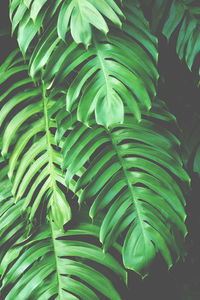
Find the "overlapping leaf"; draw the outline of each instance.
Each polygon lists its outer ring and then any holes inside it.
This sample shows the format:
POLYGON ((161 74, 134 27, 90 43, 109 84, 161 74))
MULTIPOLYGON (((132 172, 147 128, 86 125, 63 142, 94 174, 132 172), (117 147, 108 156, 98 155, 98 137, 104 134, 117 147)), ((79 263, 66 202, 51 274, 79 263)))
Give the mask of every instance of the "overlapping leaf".
MULTIPOLYGON (((75 102, 78 102, 78 119, 87 123, 92 113, 95 113, 97 123, 108 127, 111 124, 117 122, 122 123, 124 118, 124 104, 128 105, 130 109, 140 122, 141 114, 138 103, 140 103, 148 109, 151 107, 151 102, 150 97, 155 96, 156 92, 155 86, 158 76, 156 67, 157 57, 157 42, 155 37, 150 34, 148 25, 137 2, 128 1, 124 4, 123 9, 126 19, 123 23, 123 33, 110 25, 110 33, 107 37, 98 31, 93 35, 92 45, 87 49, 77 45, 78 42, 90 43, 92 34, 90 24, 105 32, 101 26, 98 17, 95 19, 88 7, 93 7, 92 11, 97 10, 100 17, 104 20, 100 13, 107 17, 116 24, 121 24, 119 19, 116 13, 122 14, 114 1, 101 1, 101 3, 91 0, 79 2, 75 0, 64 2, 60 10, 57 25, 55 16, 44 28, 44 32, 40 37, 38 42, 31 56, 30 63, 30 74, 34 79, 39 72, 45 67, 44 79, 48 84, 50 88, 53 81, 55 86, 62 85, 67 94, 66 98, 67 106, 67 110, 70 110, 75 102), (75 20, 84 17, 84 12, 87 16, 89 11, 93 22, 89 19, 82 26, 74 25, 75 20), (58 35, 64 40, 67 33, 67 44, 61 41, 58 35), (84 40, 85 36, 83 32, 87 35, 86 40, 84 40), (69 87, 67 92, 66 82, 69 87), (70 19, 70 27, 67 26, 70 19)), ((21 46, 22 52, 25 53, 29 45, 33 33, 37 32, 42 23, 42 18, 37 17, 38 23, 38 28, 35 20, 35 31, 30 28, 31 34, 27 31, 27 33, 18 31, 18 39, 22 41, 21 46)), ((20 6, 14 11, 11 5, 10 11, 11 15, 15 12, 12 22, 15 29, 15 24, 14 19, 20 6)), ((28 18, 32 21, 30 13, 28 13, 28 18)), ((22 22, 26 19, 22 15, 22 22)), ((36 1, 31 2, 32 7, 36 1)), ((59 6, 55 4, 56 8, 59 6)))
MULTIPOLYGON (((75 190, 80 191, 79 204, 87 200, 91 203, 90 217, 95 218, 99 212, 106 209, 106 214, 101 226, 100 239, 106 251, 117 238, 125 231, 126 233, 123 248, 123 258, 125 267, 131 269, 144 276, 148 274, 150 265, 157 252, 161 253, 170 268, 174 260, 174 254, 180 256, 183 248, 181 242, 186 234, 184 205, 185 201, 181 190, 174 177, 187 182, 190 179, 182 167, 182 163, 177 152, 178 141, 176 137, 162 126, 156 124, 156 119, 169 120, 168 114, 159 106, 144 116, 139 124, 127 110, 124 124, 113 125, 108 129, 89 123, 90 127, 76 123, 73 129, 69 131, 62 147, 64 156, 63 167, 66 171, 66 182, 68 186, 72 179, 83 166, 87 169, 77 181, 75 190)), ((61 139, 65 131, 73 122, 73 117, 68 116, 60 123, 57 138, 61 139)))
POLYGON ((26 77, 26 73, 27 67, 17 56, 16 52, 13 52, 1 67, 2 81, 7 86, 4 93, 2 84, 2 92, 0 99, 2 106, 0 113, 0 126, 3 131, 2 142, 2 153, 5 157, 10 150, 11 154, 9 164, 9 170, 8 174, 13 183, 12 192, 15 197, 16 201, 26 195, 23 205, 24 210, 31 205, 30 220, 32 220, 40 204, 51 207, 55 223, 61 228, 71 217, 71 211, 65 196, 65 190, 63 176, 60 166, 62 160, 59 150, 55 145, 53 130, 55 130, 55 123, 51 117, 59 108, 62 103, 62 99, 57 103, 55 98, 47 97, 44 86, 33 86, 32 80, 26 77), (9 86, 9 78, 13 75, 22 77, 22 79, 9 86), (44 203, 45 200, 44 195, 47 199, 47 203, 44 203), (12 144, 14 140, 14 147, 12 144))
POLYGON ((58 43, 57 35, 55 30, 49 31, 43 35, 35 49, 30 61, 30 73, 32 77, 36 76, 37 72, 46 64, 44 76, 44 81, 56 87, 65 84, 64 89, 69 85, 66 97, 66 105, 69 112, 73 107, 74 103, 78 103, 78 109, 77 114, 79 120, 85 123, 89 121, 91 114, 95 113, 97 123, 107 127, 116 122, 122 123, 124 118, 124 104, 129 106, 130 110, 140 122, 141 114, 138 103, 149 109, 151 106, 150 96, 155 96, 156 92, 155 86, 158 75, 157 70, 155 65, 157 60, 156 40, 149 32, 148 23, 144 21, 143 15, 141 11, 137 6, 133 6, 128 2, 124 9, 127 21, 124 25, 123 35, 117 33, 114 29, 110 31, 108 38, 97 32, 95 36, 94 42, 87 50, 78 45, 74 42, 70 43, 67 49, 65 43, 58 43))
MULTIPOLYGON (((57 10, 62 1, 62 0, 51 1, 43 0, 21 0, 17 1, 15 0, 11 0, 9 8, 10 19, 12 24, 12 34, 17 28, 17 38, 19 46, 24 56, 26 53, 31 43, 36 38, 37 34, 41 32, 42 28, 48 28, 49 22, 52 22, 52 19, 56 13, 57 10)), ((56 24, 55 27, 56 29, 56 24)))
MULTIPOLYGON (((1 170, 0 175, 0 224, 1 222, 0 229, 0 277, 3 273, 3 265, 1 262, 4 255, 6 255, 8 248, 12 246, 21 236, 24 232, 24 228, 25 220, 22 216, 21 209, 22 205, 22 201, 20 201, 16 204, 14 204, 14 200, 12 197, 11 189, 11 185, 8 179, 7 174, 8 168, 7 163, 1 156, 0 161, 0 166, 1 170)), ((10 263, 12 259, 10 256, 10 263)))
MULTIPOLYGON (((2 263, 4 274, 2 289, 2 294, 5 300, 14 299, 34 299, 38 300, 49 299, 77 299, 90 300, 99 299, 103 295, 112 300, 121 299, 117 290, 112 284, 113 276, 118 276, 118 286, 120 281, 126 281, 126 272, 115 258, 110 253, 104 254, 101 248, 92 243, 97 239, 99 227, 95 225, 84 223, 79 224, 75 229, 71 229, 64 233, 57 229, 51 219, 48 224, 40 227, 36 234, 32 235, 30 238, 10 249, 3 259, 2 263), (12 265, 7 269, 9 254, 15 254, 12 265), (107 273, 101 273, 106 268, 107 273), (10 286, 9 291, 4 287, 10 286), (112 277, 104 274, 109 274, 108 269, 112 277), (16 253, 21 246, 20 252, 16 253)), ((116 245, 117 251, 121 251, 120 245, 116 245)))
POLYGON ((14 32, 18 26, 18 42, 22 53, 25 54, 30 44, 41 30, 41 28, 48 29, 50 23, 54 20, 54 27, 58 33, 59 37, 65 40, 65 37, 69 24, 72 36, 77 43, 83 43, 88 46, 91 43, 92 33, 91 25, 98 29, 106 34, 109 30, 105 17, 110 21, 120 27, 122 25, 119 16, 123 17, 123 13, 113 0, 101 0, 101 2, 92 0, 81 0, 83 1, 73 0, 68 1, 60 0, 53 1, 41 0, 26 0, 28 1, 20 0, 19 1, 13 0, 10 3, 10 17, 12 25, 12 32, 14 32))
POLYGON ((166 0, 154 0, 151 4, 144 1, 144 5, 150 5, 147 9, 152 9, 151 22, 154 32, 157 30, 161 30, 162 32, 167 38, 169 40, 174 32, 177 31, 177 36, 176 51, 180 58, 181 59, 185 59, 190 71, 194 63, 196 56, 199 54, 200 32, 199 28, 200 24, 199 18, 200 14, 199 4, 194 0, 190 1, 184 0, 179 1, 179 0, 168 1, 166 0))
POLYGON ((58 21, 58 35, 65 41, 66 34, 68 30, 68 24, 70 27, 71 35, 76 43, 84 43, 87 47, 91 44, 92 36, 92 29, 91 25, 101 31, 105 34, 110 30, 104 17, 105 17, 115 24, 120 27, 122 26, 119 16, 123 17, 123 13, 113 0, 103 0, 99 1, 91 0, 69 0, 71 1, 65 0, 60 10, 58 21))
MULTIPOLYGON (((3 291, 6 299, 52 299, 100 299, 102 294, 110 299, 121 299, 102 269, 106 266, 118 275, 124 277, 125 273, 117 261, 108 254, 103 254, 100 248, 86 241, 88 236, 99 236, 106 252, 119 239, 124 240, 122 254, 125 267, 134 270, 143 276, 148 274, 150 265, 156 254, 160 252, 170 267, 177 256, 183 255, 182 241, 186 234, 184 206, 185 202, 180 186, 180 181, 188 181, 188 176, 182 168, 182 163, 177 152, 179 141, 161 125, 171 117, 159 105, 150 112, 151 100, 156 93, 157 68, 157 39, 149 32, 149 26, 142 13, 139 2, 135 0, 128 0, 117 6, 114 0, 105 0, 97 1, 91 0, 10 0, 10 15, 13 33, 18 27, 18 42, 24 57, 28 52, 31 42, 34 47, 29 63, 29 73, 37 84, 33 86, 32 79, 24 77, 27 67, 15 52, 10 56, 0 69, 2 87, 0 119, 0 125, 3 132, 3 155, 12 154, 9 158, 9 176, 13 184, 12 191, 17 203, 9 205, 9 211, 0 215, 6 225, 11 215, 18 219, 21 208, 27 211, 30 220, 39 215, 38 210, 44 207, 49 211, 50 222, 34 237, 13 247, 3 259, 3 291), (99 217, 101 210, 105 213, 100 230, 94 225, 83 224, 65 233, 58 232, 54 224, 61 229, 71 217, 71 211, 65 195, 65 183, 61 169, 62 157, 54 136, 57 127, 54 118, 56 113, 59 126, 56 135, 56 140, 60 142, 64 157, 63 167, 66 171, 66 185, 78 195, 80 204, 87 200, 91 205, 90 214, 91 218, 99 217), (66 105, 68 112, 60 108, 65 100, 61 93, 66 96, 66 105), (16 83, 9 85, 12 74, 17 79, 16 83), (84 241, 79 241, 82 234, 84 241), (97 271, 100 263, 101 271, 97 271)), ((169 38, 180 25, 177 49, 180 57, 185 57, 190 69, 198 51, 199 36, 196 29, 198 9, 194 9, 195 1, 155 1, 153 13, 156 18, 155 26, 164 24, 163 33, 169 38), (162 14, 169 8, 167 19, 162 14)), ((4 226, 3 239, 8 239, 18 233, 18 226, 9 233, 8 228, 4 226)))
MULTIPOLYGON (((70 299, 101 299, 101 295, 104 295, 110 299, 121 299, 118 292, 120 292, 112 282, 117 282, 118 286, 125 287, 126 279, 126 272, 114 256, 109 253, 105 254, 99 246, 96 246, 99 231, 99 227, 88 223, 82 212, 80 217, 81 223, 75 228, 69 230, 65 233, 61 233, 52 220, 46 225, 39 227, 39 229, 33 228, 34 233, 29 234, 25 216, 22 212, 23 200, 18 201, 15 205, 11 192, 11 185, 9 181, 6 177, 7 171, 7 165, 1 157, 0 164, 1 168, 0 179, 0 264, 0 275, 2 282, 0 290, 1 298, 6 300, 15 298, 18 299, 53 299, 70 299)), ((115 243, 114 247, 121 257, 121 246, 115 243)))

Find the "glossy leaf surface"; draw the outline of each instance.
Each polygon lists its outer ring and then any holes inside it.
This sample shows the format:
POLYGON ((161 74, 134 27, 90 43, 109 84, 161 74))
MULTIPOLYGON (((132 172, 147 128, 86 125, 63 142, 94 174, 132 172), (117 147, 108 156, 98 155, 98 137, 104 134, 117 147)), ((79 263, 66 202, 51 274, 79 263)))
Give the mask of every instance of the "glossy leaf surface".
MULTIPOLYGON (((85 171, 76 182, 75 190, 80 191, 79 204, 89 200, 92 205, 90 211, 90 218, 95 218, 99 212, 107 208, 100 232, 100 240, 104 245, 106 251, 124 231, 128 229, 123 245, 123 258, 125 267, 131 269, 145 277, 148 273, 150 265, 159 251, 162 255, 170 268, 172 266, 174 253, 178 256, 182 255, 182 244, 176 245, 175 240, 183 240, 187 232, 184 222, 186 215, 184 210, 185 200, 180 188, 173 178, 171 174, 184 181, 189 181, 189 177, 182 167, 180 159, 176 151, 179 142, 176 137, 164 128, 156 124, 156 119, 163 119, 162 110, 157 109, 147 114, 147 119, 138 123, 128 111, 123 124, 113 125, 108 131, 102 127, 98 128, 90 122, 90 128, 78 123, 68 134, 62 147, 64 156, 63 167, 66 171, 66 184, 69 186, 72 179, 83 166, 87 166, 85 171), (154 122, 147 120, 154 115, 154 122)), ((61 122, 61 128, 67 123, 61 122)))
MULTIPOLYGON (((11 153, 9 161, 9 170, 8 174, 13 183, 12 192, 17 201, 26 195, 23 206, 23 210, 26 210, 29 205, 31 205, 30 220, 32 220, 38 208, 43 201, 48 192, 48 205, 52 210, 54 221, 60 229, 71 217, 71 210, 66 198, 64 188, 60 189, 60 184, 64 187, 64 180, 62 172, 59 166, 62 160, 60 151, 55 145, 54 136, 51 131, 55 130, 56 125, 51 119, 49 112, 55 103, 56 99, 48 98, 45 90, 43 86, 35 87, 29 78, 23 79, 9 88, 10 89, 1 95, 1 101, 4 103, 0 112, 1 117, 0 122, 3 131, 2 142, 2 153, 5 157, 7 153, 11 153), (12 146, 13 140, 18 135, 18 140, 13 148, 12 146), (23 91, 17 91, 17 86, 23 87, 23 91)), ((27 69, 21 62, 10 66, 5 63, 2 67, 4 73, 4 77, 8 78, 12 75, 27 69)), ((9 58, 14 59, 12 53, 9 58)), ((56 109, 60 109, 58 105, 56 109)), ((22 76, 27 76, 26 73, 22 76)), ((63 104, 61 99, 60 104, 63 104)))

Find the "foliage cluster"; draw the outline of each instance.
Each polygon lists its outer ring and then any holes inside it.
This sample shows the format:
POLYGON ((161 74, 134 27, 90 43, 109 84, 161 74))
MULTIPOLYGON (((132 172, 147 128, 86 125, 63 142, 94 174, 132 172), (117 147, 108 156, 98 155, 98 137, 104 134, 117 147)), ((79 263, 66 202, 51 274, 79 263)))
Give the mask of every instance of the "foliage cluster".
MULTIPOLYGON (((169 270, 180 257, 184 259, 186 255, 185 238, 188 232, 185 223, 186 217, 185 206, 191 178, 195 172, 200 174, 200 144, 198 124, 200 114, 192 112, 195 130, 178 122, 180 114, 173 116, 168 107, 173 107, 163 91, 166 69, 160 64, 161 46, 163 36, 176 47, 177 55, 194 74, 194 83, 198 87, 199 66, 198 62, 200 38, 199 29, 200 6, 196 0, 120 0, 9 0, 9 11, 12 38, 17 40, 18 45, 7 57, 0 67, 0 131, 1 166, 0 179, 0 252, 1 298, 7 300, 81 299, 85 300, 106 299, 125 299, 127 291, 130 287, 128 274, 133 271, 145 279, 156 260, 160 256, 166 263, 169 270)), ((7 30, 1 30, 1 36, 7 36, 7 30)))

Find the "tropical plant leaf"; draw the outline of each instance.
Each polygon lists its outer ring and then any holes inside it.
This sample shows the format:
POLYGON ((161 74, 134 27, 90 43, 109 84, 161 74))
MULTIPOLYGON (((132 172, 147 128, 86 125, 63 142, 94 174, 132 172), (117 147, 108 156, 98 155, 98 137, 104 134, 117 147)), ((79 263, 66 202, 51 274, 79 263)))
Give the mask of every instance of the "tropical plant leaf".
POLYGON ((177 31, 177 35, 176 50, 178 55, 180 59, 184 59, 190 70, 194 64, 195 59, 199 52, 200 35, 199 32, 200 20, 199 22, 200 11, 198 2, 194 0, 190 1, 185 0, 177 1, 179 0, 168 1, 164 0, 158 1, 159 0, 154 0, 153 3, 143 3, 148 6, 148 10, 152 10, 152 14, 150 17, 153 31, 155 32, 161 30, 168 40, 169 40, 174 32, 177 31))
POLYGON ((184 124, 188 126, 183 126, 182 143, 182 154, 184 163, 188 170, 189 170, 196 173, 200 176, 200 136, 199 119, 199 115, 196 111, 192 116, 190 124, 184 124))
MULTIPOLYGON (((146 16, 151 15, 149 19, 154 33, 162 32, 168 39, 177 38, 177 52, 180 58, 185 60, 191 70, 199 51, 199 8, 196 0, 151 0, 147 1, 123 0, 9 0, 9 6, 12 34, 16 33, 19 46, 24 58, 16 51, 12 52, 0 68, 0 145, 2 156, 0 160, 0 251, 1 299, 86 299, 121 299, 121 285, 127 284, 125 268, 133 270, 144 278, 150 271, 150 267, 156 255, 162 255, 169 268, 180 257, 185 257, 183 242, 188 230, 185 225, 184 193, 190 179, 184 170, 179 151, 180 142, 176 136, 177 131, 176 120, 156 97, 158 73, 157 68, 158 53, 157 39, 151 32, 146 16)), ((193 164, 193 170, 200 173, 198 128, 186 138, 186 152, 183 157, 186 166, 193 164)))
MULTIPOLYGON (((117 275, 118 283, 126 280, 126 272, 115 258, 109 253, 103 253, 102 249, 92 243, 98 238, 99 226, 86 223, 81 223, 75 228, 63 233, 57 228, 51 219, 48 224, 40 227, 35 234, 25 241, 15 245, 15 249, 21 246, 21 250, 14 259, 12 265, 6 268, 7 256, 4 257, 2 261, 5 271, 2 283, 2 292, 5 300, 13 299, 13 297, 17 299, 50 299, 53 297, 56 299, 82 299, 89 300, 100 299, 100 295, 103 295, 110 299, 121 299, 119 293, 112 283, 113 277, 117 275), (106 273, 101 273, 104 269, 108 270, 112 275, 111 279, 106 273), (10 287, 9 291, 4 288, 9 285, 10 287)), ((120 246, 116 244, 117 251, 121 250, 120 246)))
POLYGON ((76 0, 70 0, 72 1, 65 0, 60 10, 58 20, 58 33, 59 37, 65 41, 66 34, 68 30, 68 24, 70 27, 71 34, 74 40, 77 44, 82 43, 87 47, 91 44, 92 36, 92 29, 91 25, 101 31, 106 35, 109 30, 107 23, 104 17, 106 17, 115 24, 120 27, 122 26, 119 16, 124 17, 123 13, 113 0, 104 0, 100 1, 90 0, 84 0, 80 1, 76 0))
POLYGON ((0 221, 1 225, 0 236, 0 275, 2 280, 2 284, 0 289, 1 297, 6 300, 15 298, 19 299, 49 299, 53 296, 57 299, 64 299, 68 298, 73 299, 101 299, 101 295, 114 299, 121 299, 119 292, 119 286, 124 286, 127 281, 126 272, 120 264, 121 248, 119 244, 114 244, 115 256, 111 253, 103 253, 97 242, 100 226, 88 223, 82 211, 79 218, 81 224, 63 233, 58 229, 52 219, 52 214, 49 223, 38 228, 34 226, 32 235, 28 230, 29 228, 24 214, 22 214, 23 199, 18 201, 15 205, 11 190, 11 185, 8 179, 6 178, 8 166, 5 161, 1 157, 0 162, 1 171, 0 176, 0 221), (116 281, 118 287, 116 290, 116 281), (118 260, 114 257, 117 255, 118 260))
POLYGON ((57 25, 55 22, 55 28, 57 28, 58 36, 65 41, 65 36, 68 30, 68 26, 70 25, 70 29, 72 36, 76 43, 83 43, 88 47, 91 42, 92 36, 92 26, 107 34, 109 30, 107 20, 116 25, 121 28, 122 23, 119 17, 125 17, 117 4, 112 0, 101 0, 101 2, 92 0, 81 0, 83 1, 73 0, 68 1, 58 0, 54 1, 40 0, 26 1, 22 0, 20 1, 12 0, 10 3, 10 17, 12 24, 12 32, 14 32, 18 26, 18 39, 19 45, 24 55, 31 42, 39 31, 41 27, 47 28, 53 17, 56 15, 56 20, 58 18, 57 25))
MULTIPOLYGON (((123 14, 113 0, 97 2, 92 0, 85 0, 81 2, 74 1, 65 1, 59 11, 58 24, 53 13, 49 17, 48 8, 45 12, 46 17, 38 12, 38 17, 33 21, 27 4, 21 4, 24 10, 28 11, 26 15, 22 14, 22 21, 15 17, 20 6, 14 11, 11 4, 10 13, 14 30, 20 21, 18 32, 18 41, 23 54, 25 55, 31 41, 43 23, 45 23, 44 30, 31 56, 29 67, 30 75, 35 79, 41 70, 49 88, 53 86, 62 85, 62 90, 67 92, 66 101, 67 110, 71 110, 74 103, 78 102, 78 119, 87 124, 91 114, 95 113, 97 123, 106 126, 117 122, 122 123, 124 119, 124 104, 128 105, 130 109, 140 122, 141 114, 138 103, 140 103, 148 109, 152 106, 150 98, 156 94, 156 83, 159 75, 156 68, 157 58, 157 39, 150 33, 148 23, 145 19, 137 1, 133 3, 129 1, 125 2, 123 8, 126 19, 123 23, 123 31, 116 31, 115 27, 110 25, 110 34, 106 36, 97 31, 93 37, 93 43, 87 50, 75 43, 90 43, 92 35, 90 26, 93 25, 105 33, 109 29, 100 13, 109 18, 112 22, 121 26, 121 22, 117 16, 123 14), (77 19, 84 18, 85 13, 89 22, 84 22, 82 26, 77 25, 77 19), (67 33, 67 42, 61 42, 60 37, 64 40, 67 33), (96 19, 91 12, 98 12, 96 19), (92 19, 88 19, 89 11, 92 19), (103 22, 98 22, 101 17, 103 22), (15 19, 19 20, 16 25, 15 19), (76 26, 72 24, 76 21, 76 26), (32 25, 27 25, 30 21, 32 25), (67 26, 70 21, 71 26, 67 26)), ((56 1, 54 13, 59 6, 56 1)), ((28 4, 33 6, 36 0, 28 4)))
POLYGON ((1 157, 0 160, 0 166, 1 170, 0 175, 0 224, 1 222, 0 229, 0 276, 3 276, 5 269, 5 263, 7 264, 11 263, 15 259, 18 252, 13 251, 12 254, 7 250, 15 244, 28 229, 25 225, 26 220, 22 214, 22 208, 23 200, 19 201, 16 205, 14 202, 11 191, 11 184, 9 181, 7 176, 8 168, 7 162, 1 157), (5 257, 4 262, 1 258, 5 257))
MULTIPOLYGON (((23 72, 21 80, 12 85, 4 91, 0 97, 2 105, 0 113, 0 124, 3 131, 2 142, 2 155, 6 156, 9 151, 11 152, 9 163, 9 170, 8 174, 13 183, 12 192, 17 201, 26 195, 23 205, 23 210, 26 210, 29 205, 31 205, 30 218, 31 222, 41 202, 44 202, 44 197, 48 192, 48 208, 52 208, 53 218, 58 227, 62 228, 63 224, 69 221, 71 217, 71 210, 65 196, 66 192, 63 176, 60 166, 62 159, 59 148, 55 146, 54 133, 56 125, 51 116, 56 113, 62 103, 61 98, 59 104, 55 106, 57 98, 48 97, 44 85, 38 86, 34 86, 30 78, 26 78, 27 74, 23 72), (18 140, 13 147, 12 144, 13 140, 18 134, 18 140)), ((14 51, 8 58, 1 68, 2 77, 4 82, 9 79, 11 75, 18 75, 19 72, 27 70, 27 66, 18 59, 14 51)))
POLYGON ((158 73, 155 65, 157 60, 157 56, 156 39, 149 33, 148 22, 143 22, 144 18, 142 12, 137 6, 131 7, 130 3, 126 3, 124 10, 127 22, 124 25, 124 30, 123 35, 111 29, 107 38, 102 34, 97 32, 94 39, 94 43, 88 49, 84 49, 76 44, 75 42, 71 42, 66 51, 66 44, 59 42, 55 29, 49 29, 41 38, 35 49, 30 61, 30 73, 32 77, 36 76, 38 72, 46 64, 44 75, 44 81, 48 83, 51 87, 57 87, 64 84, 63 91, 66 90, 66 82, 69 87, 66 93, 66 104, 67 110, 72 111, 74 103, 78 103, 78 107, 77 116, 79 120, 87 124, 91 115, 95 113, 97 123, 108 127, 109 125, 117 122, 122 123, 124 118, 124 104, 129 106, 130 111, 135 115, 139 122, 141 119, 141 113, 139 103, 148 109, 152 106, 150 98, 156 94, 156 90, 155 85, 158 78, 158 73))
POLYGON ((64 133, 64 128, 73 127, 73 129, 67 131, 67 136, 64 140, 62 147, 64 159, 62 168, 67 169, 66 182, 68 187, 75 174, 84 166, 86 170, 76 181, 75 191, 82 191, 78 201, 80 205, 86 200, 91 203, 90 218, 95 218, 99 212, 106 209, 106 214, 101 226, 100 235, 100 240, 104 245, 106 251, 125 230, 126 233, 122 251, 125 268, 131 269, 143 276, 148 275, 149 267, 157 252, 160 252, 170 268, 174 260, 174 253, 178 256, 182 255, 182 243, 187 231, 184 223, 186 215, 184 209, 185 201, 181 190, 174 177, 178 178, 183 181, 189 181, 189 177, 182 167, 182 163, 177 152, 179 142, 176 137, 162 126, 157 120, 169 119, 169 115, 157 104, 155 110, 143 115, 143 119, 139 124, 128 109, 123 124, 112 125, 108 130, 91 122, 88 127, 80 123, 75 123, 74 127, 71 125, 73 118, 68 115, 59 121, 57 137, 61 139, 64 133))
POLYGON ((41 33, 42 28, 46 29, 56 13, 58 8, 62 1, 62 0, 50 1, 44 0, 33 0, 35 1, 27 0, 21 0, 17 1, 15 0, 11 0, 9 8, 10 19, 12 24, 12 34, 17 28, 17 38, 20 49, 25 57, 25 55, 32 41, 41 33))

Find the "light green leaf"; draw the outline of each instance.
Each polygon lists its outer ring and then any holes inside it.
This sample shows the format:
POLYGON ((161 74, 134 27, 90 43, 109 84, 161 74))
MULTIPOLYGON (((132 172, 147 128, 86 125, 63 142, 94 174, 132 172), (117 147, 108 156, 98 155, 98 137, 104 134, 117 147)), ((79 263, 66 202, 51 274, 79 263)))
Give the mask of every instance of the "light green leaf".
MULTIPOLYGON (((190 182, 189 177, 183 169, 181 160, 177 152, 177 147, 180 143, 176 137, 157 122, 163 116, 159 117, 158 100, 156 106, 148 114, 151 120, 142 120, 139 124, 127 108, 124 123, 111 125, 109 129, 100 128, 91 121, 88 127, 77 123, 69 130, 66 126, 67 137, 62 146, 64 158, 63 166, 66 170, 66 182, 69 187, 75 174, 77 182, 73 191, 81 193, 78 200, 82 210, 84 200, 90 201, 91 205, 89 214, 92 219, 97 219, 100 211, 104 211, 105 215, 101 225, 99 237, 106 252, 121 234, 128 229, 123 244, 122 256, 125 267, 134 271, 144 277, 148 274, 152 262, 159 251, 170 268, 175 261, 174 257, 184 256, 182 243, 187 233, 186 227, 184 223, 186 215, 184 210, 185 200, 181 189, 172 176, 176 176, 185 182, 190 182), (182 241, 177 246, 175 239, 182 241), (85 172, 80 170, 85 166, 85 172)), ((166 114, 161 105, 160 109, 169 121, 175 121, 171 116, 166 114)))
POLYGON ((109 30, 108 26, 105 20, 102 15, 103 15, 116 25, 121 26, 121 22, 118 15, 123 16, 123 13, 115 3, 114 1, 108 1, 102 0, 100 4, 98 1, 90 0, 70 0, 72 1, 65 0, 62 6, 59 14, 57 27, 58 29, 58 34, 61 39, 65 41, 68 26, 70 26, 71 35, 76 43, 83 43, 88 47, 91 43, 92 36, 92 32, 91 25, 92 25, 105 34, 107 34, 109 30))

